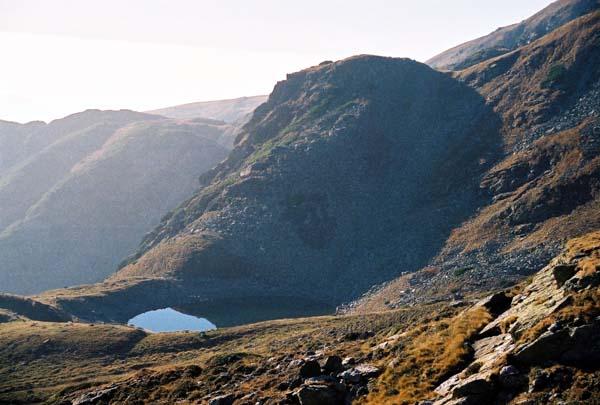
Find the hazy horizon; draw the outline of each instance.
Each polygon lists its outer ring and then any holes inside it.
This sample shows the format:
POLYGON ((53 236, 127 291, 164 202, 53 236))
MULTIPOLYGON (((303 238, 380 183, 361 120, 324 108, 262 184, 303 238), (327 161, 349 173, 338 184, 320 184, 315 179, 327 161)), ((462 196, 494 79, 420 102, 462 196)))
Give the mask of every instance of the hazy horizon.
POLYGON ((335 60, 363 53, 412 58, 422 62, 446 49, 528 17, 552 1, 545 0, 490 2, 483 8, 480 1, 459 0, 452 3, 430 0, 413 4, 376 0, 377 5, 355 1, 345 2, 335 0, 324 3, 313 0, 297 4, 263 0, 250 3, 239 1, 133 1, 125 3, 113 0, 101 2, 2 0, 0 4, 0 43, 4 51, 4 59, 0 67, 0 75, 5 78, 5 85, 0 91, 0 119, 21 122, 56 119, 88 108, 149 110, 193 102, 269 94, 276 82, 285 78, 285 74, 328 60, 335 60))

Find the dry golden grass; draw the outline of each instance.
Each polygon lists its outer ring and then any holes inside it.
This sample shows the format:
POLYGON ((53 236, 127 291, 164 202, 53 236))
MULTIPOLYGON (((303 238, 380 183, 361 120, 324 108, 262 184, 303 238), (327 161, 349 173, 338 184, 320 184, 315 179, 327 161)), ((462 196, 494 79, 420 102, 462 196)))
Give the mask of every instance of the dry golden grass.
MULTIPOLYGON (((353 357, 365 360, 371 348, 382 336, 410 330, 420 324, 432 322, 434 317, 451 317, 457 310, 437 304, 382 313, 353 316, 329 316, 271 321, 203 333, 170 333, 148 334, 129 327, 115 325, 27 322, 17 321, 0 325, 0 402, 25 403, 45 401, 58 393, 55 399, 73 394, 77 390, 109 383, 123 383, 123 395, 138 396, 148 403, 173 403, 176 394, 192 402, 219 388, 219 382, 215 379, 223 370, 240 377, 239 366, 272 369, 286 356, 301 357, 309 351, 326 349, 328 354, 353 357), (344 338, 349 333, 363 333, 368 331, 376 334, 365 340, 344 338), (203 370, 201 375, 186 377, 183 372, 188 366, 199 366, 203 370), (133 386, 128 382, 143 379, 145 374, 151 383, 146 387, 133 386), (230 354, 239 354, 244 359, 228 364, 220 364, 230 354), (267 360, 273 357, 279 359, 275 364, 267 360), (178 375, 176 380, 169 379, 174 372, 178 375)), ((276 388, 279 383, 293 379, 295 370, 291 369, 280 375, 267 373, 247 381, 240 379, 239 393, 259 392, 261 396, 282 400, 286 393, 276 388)))
POLYGON ((588 256, 579 261, 578 265, 579 275, 582 276, 588 276, 600 270, 600 231, 590 233, 582 237, 574 239, 568 242, 567 247, 567 255, 572 256, 570 257, 580 254, 587 254, 588 256))
POLYGON ((394 356, 395 366, 386 369, 385 373, 379 379, 376 390, 367 397, 364 402, 371 404, 395 404, 412 403, 416 401, 425 399, 431 395, 432 391, 442 380, 455 372, 468 360, 470 353, 466 343, 484 326, 493 318, 484 307, 475 307, 461 313, 448 321, 442 321, 426 324, 409 335, 406 347, 394 356))
POLYGON ((594 46, 598 39, 598 28, 600 24, 600 12, 595 12, 575 20, 532 43, 518 50, 490 59, 459 72, 457 76, 473 85, 495 106, 495 110, 503 115, 505 124, 505 137, 508 147, 518 143, 530 128, 540 121, 541 117, 549 111, 564 95, 564 89, 544 85, 554 66, 562 66, 569 71, 571 76, 578 79, 585 76, 594 50, 594 46), (493 74, 500 66, 505 66, 504 74, 493 74))
MULTIPOLYGON (((527 181, 523 184, 510 190, 513 194, 484 208, 474 217, 452 231, 440 256, 442 258, 457 251, 467 253, 498 244, 502 253, 512 253, 533 248, 550 241, 562 241, 581 235, 600 227, 600 202, 597 198, 576 207, 570 212, 563 215, 553 215, 535 224, 537 228, 517 237, 512 232, 514 228, 506 218, 513 208, 518 207, 527 212, 532 212, 536 207, 549 205, 548 199, 556 196, 548 197, 548 190, 559 189, 567 184, 574 184, 585 179, 600 170, 600 158, 586 160, 583 156, 579 142, 581 130, 588 125, 587 121, 579 126, 553 135, 540 138, 531 149, 511 155, 489 171, 488 177, 481 185, 491 184, 505 176, 513 170, 524 167, 529 171, 537 167, 543 167, 546 161, 554 161, 552 170, 527 181)), ((552 212, 553 208, 548 206, 548 211, 552 212)))

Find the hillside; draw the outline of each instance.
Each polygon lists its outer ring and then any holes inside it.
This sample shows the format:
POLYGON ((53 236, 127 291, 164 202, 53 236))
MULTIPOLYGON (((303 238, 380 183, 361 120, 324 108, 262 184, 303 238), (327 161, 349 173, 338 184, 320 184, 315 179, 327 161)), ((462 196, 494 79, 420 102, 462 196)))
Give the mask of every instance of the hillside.
POLYGON ((0 209, 0 284, 32 295, 0 294, 0 404, 95 404, 324 405, 372 404, 471 405, 600 404, 600 29, 598 1, 560 0, 527 20, 451 50, 439 56, 440 70, 408 59, 363 55, 321 64, 287 75, 265 100, 239 99, 180 106, 161 110, 178 118, 128 111, 86 111, 49 124, 35 122, 24 125, 0 121, 0 146, 16 153, 0 156, 0 209), (42 287, 89 283, 39 292, 42 287), (260 104, 250 115, 242 111, 253 103, 260 104))
POLYGON ((598 0, 558 0, 524 21, 506 27, 502 27, 487 35, 470 41, 447 50, 425 62, 436 69, 449 70, 461 70, 485 60, 501 55, 528 44, 536 40, 569 22, 600 7, 598 0))
POLYGON ((355 306, 372 309, 398 306, 415 300, 436 299, 493 286, 499 287, 532 273, 557 254, 564 241, 600 227, 600 63, 600 11, 578 19, 533 43, 508 54, 487 61, 457 73, 457 77, 477 90, 503 119, 506 156, 481 178, 480 189, 491 198, 491 202, 452 232, 439 254, 423 271, 413 275, 406 275, 371 292, 355 306))
POLYGON ((363 314, 278 320, 205 332, 152 333, 131 327, 119 325, 32 321, 22 314, 19 320, 0 323, 0 402, 65 404, 104 403, 298 404, 391 403, 479 404, 490 403, 514 404, 533 403, 597 403, 600 399, 600 374, 597 368, 600 352, 597 340, 600 309, 600 234, 596 232, 570 241, 559 255, 534 276, 511 288, 478 297, 470 296, 460 301, 421 304, 396 310, 363 314))
POLYGON ((18 123, 0 120, 0 174, 5 170, 15 164, 24 157, 25 151, 25 144, 27 143, 28 135, 33 132, 39 127, 45 124, 41 122, 33 122, 23 125, 18 123))
MULTIPOLYGON (((325 64, 289 75, 287 80, 277 84, 267 103, 259 107, 242 131, 229 158, 200 179, 207 186, 163 219, 161 225, 147 235, 138 254, 103 285, 47 294, 85 319, 95 315, 88 312, 93 306, 105 319, 124 320, 146 309, 194 303, 201 299, 208 318, 243 301, 247 305, 279 307, 283 301, 330 313, 341 302, 355 297, 374 284, 395 276, 401 268, 417 270, 436 254, 451 231, 487 200, 479 194, 478 178, 472 174, 486 172, 501 149, 500 122, 475 91, 455 80, 418 63, 405 59, 359 56, 338 62, 325 64), (127 309, 117 303, 125 300, 136 303, 127 309), (411 250, 397 249, 399 245, 411 245, 411 250), (263 305, 266 298, 277 300, 263 305)), ((242 313, 234 323, 247 321, 242 313)))
POLYGON ((442 74, 410 60, 362 56, 320 65, 287 76, 241 130, 229 158, 201 177, 202 189, 169 214, 142 242, 140 249, 106 283, 45 294, 43 299, 85 319, 124 321, 145 310, 173 306, 190 306, 193 312, 228 325, 298 314, 328 313, 344 302, 353 301, 369 290, 367 296, 349 307, 391 308, 422 301, 460 297, 466 293, 502 287, 530 275, 557 253, 565 240, 598 228, 598 123, 599 99, 598 40, 600 12, 576 19, 531 44, 452 75, 442 74), (230 313, 238 305, 252 310, 230 313), (123 301, 136 303, 124 309, 123 301))
POLYGON ((137 121, 158 119, 159 117, 131 111, 108 111, 88 110, 52 122, 46 125, 42 124, 33 126, 25 125, 13 127, 16 131, 11 137, 14 141, 6 145, 8 150, 22 151, 21 158, 16 158, 14 163, 3 172, 0 179, 0 204, 2 208, 0 215, 0 229, 4 230, 8 226, 24 216, 30 206, 40 199, 47 190, 69 172, 74 164, 103 145, 114 132, 121 127, 137 121))
POLYGON ((243 97, 234 99, 199 102, 191 103, 149 111, 150 114, 155 114, 171 118, 183 119, 208 118, 227 122, 228 123, 238 123, 251 113, 261 104, 266 101, 267 96, 254 96, 250 97, 243 97))
POLYGON ((14 124, 4 137, 7 149, 22 152, 22 158, 0 174, 0 290, 6 292, 33 293, 52 288, 99 281, 114 271, 121 259, 134 250, 144 234, 158 224, 161 217, 198 188, 198 175, 212 167, 227 156, 228 149, 218 142, 233 127, 222 122, 206 120, 178 121, 131 111, 104 111, 90 110, 45 124, 41 123, 22 125, 14 124))

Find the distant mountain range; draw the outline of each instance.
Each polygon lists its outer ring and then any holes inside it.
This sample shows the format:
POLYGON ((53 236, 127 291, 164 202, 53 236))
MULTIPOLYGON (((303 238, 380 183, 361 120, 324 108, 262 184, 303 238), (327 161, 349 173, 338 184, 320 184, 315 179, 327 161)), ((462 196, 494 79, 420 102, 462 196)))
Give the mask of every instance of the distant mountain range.
POLYGON ((250 97, 243 97, 234 99, 211 101, 191 103, 170 107, 149 111, 147 113, 156 114, 170 118, 189 119, 201 117, 219 120, 229 123, 236 123, 248 118, 246 117, 253 112, 256 107, 267 100, 267 96, 254 96, 250 97))
MULTIPOLYGON (((237 125, 200 117, 177 119, 125 110, 113 111, 89 110, 48 123, 36 122, 22 124, 0 121, 0 290, 7 292, 30 293, 70 285, 100 281, 113 272, 121 260, 135 249, 143 235, 159 223, 161 217, 187 198, 199 187, 198 176, 226 157, 236 135, 237 125)), ((217 103, 226 111, 222 115, 241 117, 247 115, 248 102, 233 101, 217 103)), ((213 113, 219 115, 219 107, 212 106, 213 113)))

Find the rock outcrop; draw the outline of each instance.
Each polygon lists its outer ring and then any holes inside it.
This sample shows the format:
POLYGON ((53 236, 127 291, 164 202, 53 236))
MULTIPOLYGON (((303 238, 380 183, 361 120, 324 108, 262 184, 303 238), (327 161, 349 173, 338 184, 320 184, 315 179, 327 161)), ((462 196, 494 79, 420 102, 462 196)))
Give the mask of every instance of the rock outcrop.
MULTIPOLYGON (((435 391, 439 397, 434 404, 474 403, 504 403, 518 397, 525 397, 533 392, 542 391, 557 384, 547 377, 540 377, 555 372, 539 370, 554 370, 557 365, 583 369, 596 368, 600 357, 600 346, 597 338, 600 328, 599 307, 591 303, 600 298, 598 287, 569 288, 582 276, 595 277, 600 271, 600 233, 596 232, 570 242, 565 252, 534 276, 530 284, 512 298, 512 304, 485 327, 471 344, 473 351, 472 361, 460 372, 440 384, 435 391)), ((477 305, 489 304, 490 299, 486 299, 477 305)))

